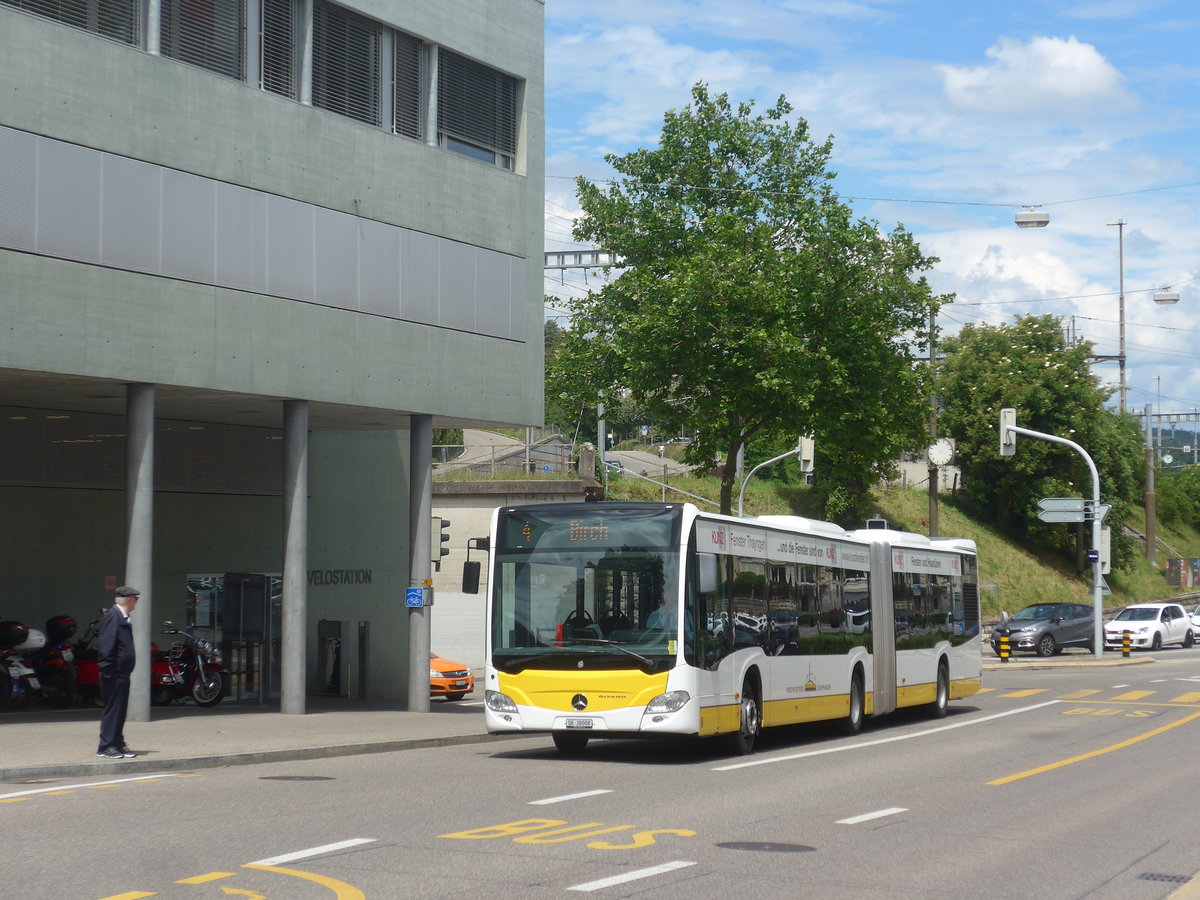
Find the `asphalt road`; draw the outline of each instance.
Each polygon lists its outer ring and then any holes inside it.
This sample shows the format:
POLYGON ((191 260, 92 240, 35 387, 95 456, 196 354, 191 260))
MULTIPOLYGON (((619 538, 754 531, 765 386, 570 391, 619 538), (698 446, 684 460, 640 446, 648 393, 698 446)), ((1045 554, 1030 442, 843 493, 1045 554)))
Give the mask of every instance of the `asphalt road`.
POLYGON ((1198 791, 1191 761, 1200 731, 1200 651, 1168 650, 1154 664, 1119 668, 988 671, 983 694, 954 704, 942 721, 902 713, 870 724, 855 738, 840 737, 830 726, 772 731, 752 757, 724 758, 706 743, 593 742, 582 759, 562 758, 545 737, 375 755, 164 774, 105 784, 102 777, 15 787, 38 793, 0 797, 6 829, 0 876, 11 895, 65 898, 420 898, 598 896, 602 897, 1037 898, 1157 898, 1169 896, 1200 869, 1200 837, 1195 828, 1198 791))

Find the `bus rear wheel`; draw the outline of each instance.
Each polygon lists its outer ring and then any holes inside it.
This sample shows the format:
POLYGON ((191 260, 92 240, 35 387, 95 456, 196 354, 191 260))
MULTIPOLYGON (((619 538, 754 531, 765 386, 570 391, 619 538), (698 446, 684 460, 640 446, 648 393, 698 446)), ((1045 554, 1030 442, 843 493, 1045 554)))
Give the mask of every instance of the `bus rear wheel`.
POLYGON ((949 683, 948 666, 944 660, 939 663, 937 678, 935 698, 934 702, 928 706, 930 716, 941 719, 947 715, 949 696, 949 683))
POLYGON ((589 739, 587 735, 573 732, 554 732, 552 736, 554 744, 559 751, 568 755, 578 755, 584 751, 589 739))
POLYGON ((762 727, 761 708, 756 682, 748 675, 743 682, 739 706, 739 730, 728 738, 728 745, 731 752, 737 755, 746 755, 752 752, 762 727))
POLYGON ((860 730, 863 722, 865 705, 865 693, 862 670, 856 669, 852 678, 849 699, 849 709, 846 718, 842 720, 842 732, 849 736, 857 735, 860 730))

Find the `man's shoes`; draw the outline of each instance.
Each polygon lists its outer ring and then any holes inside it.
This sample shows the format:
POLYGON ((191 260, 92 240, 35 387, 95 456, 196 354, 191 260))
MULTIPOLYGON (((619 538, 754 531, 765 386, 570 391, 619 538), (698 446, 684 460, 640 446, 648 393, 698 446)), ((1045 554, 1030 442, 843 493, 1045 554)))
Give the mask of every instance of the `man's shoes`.
POLYGON ((116 760, 125 758, 125 756, 120 750, 110 747, 99 751, 95 754, 98 758, 102 758, 116 760))
POLYGON ((136 758, 137 754, 130 749, 127 745, 123 745, 119 750, 123 758, 136 758))

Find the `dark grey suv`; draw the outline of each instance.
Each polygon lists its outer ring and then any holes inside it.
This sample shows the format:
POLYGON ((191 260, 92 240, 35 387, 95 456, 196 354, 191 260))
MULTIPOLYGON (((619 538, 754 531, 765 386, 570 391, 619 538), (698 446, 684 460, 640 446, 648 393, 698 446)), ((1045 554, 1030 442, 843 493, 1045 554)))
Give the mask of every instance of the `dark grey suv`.
POLYGON ((999 654, 999 636, 1008 635, 1011 652, 1034 652, 1041 656, 1051 656, 1070 646, 1092 649, 1094 641, 1094 610, 1090 605, 1073 603, 1041 603, 1026 607, 994 627, 991 636, 991 647, 999 654))

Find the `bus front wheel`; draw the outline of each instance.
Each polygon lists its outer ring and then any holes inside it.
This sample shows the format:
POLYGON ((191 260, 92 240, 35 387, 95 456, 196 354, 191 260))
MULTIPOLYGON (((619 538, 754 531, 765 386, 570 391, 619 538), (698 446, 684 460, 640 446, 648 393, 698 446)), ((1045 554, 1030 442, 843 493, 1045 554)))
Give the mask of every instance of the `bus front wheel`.
POLYGON ((734 754, 746 755, 752 752, 761 729, 761 707, 756 684, 748 675, 743 682, 739 706, 739 730, 729 737, 729 747, 734 754))

